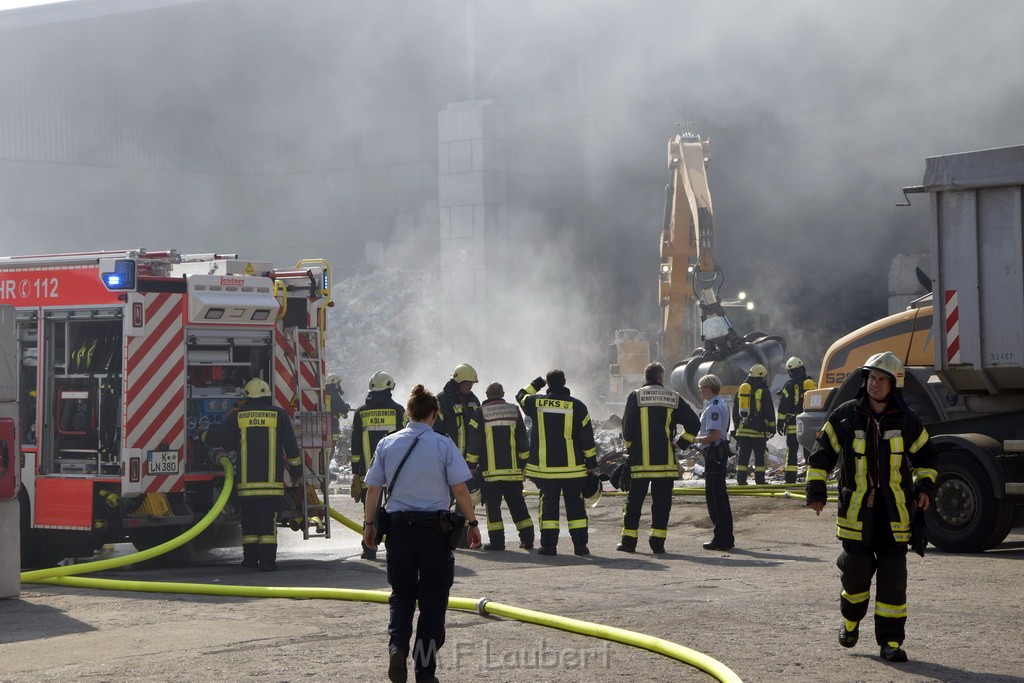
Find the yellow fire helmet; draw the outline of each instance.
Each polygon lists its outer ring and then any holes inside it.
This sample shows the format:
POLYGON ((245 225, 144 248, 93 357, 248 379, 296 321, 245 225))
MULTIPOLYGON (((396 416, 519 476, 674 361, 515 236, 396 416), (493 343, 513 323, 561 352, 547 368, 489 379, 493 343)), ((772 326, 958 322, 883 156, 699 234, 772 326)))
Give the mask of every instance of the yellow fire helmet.
POLYGON ((248 398, 267 397, 271 395, 270 387, 265 381, 259 378, 254 378, 249 380, 244 387, 244 395, 248 398))
POLYGON ((787 371, 791 372, 800 368, 805 367, 801 359, 793 355, 786 363, 786 367, 787 371))
POLYGON ((905 369, 903 364, 891 351, 885 351, 871 356, 862 367, 865 375, 871 370, 880 371, 890 376, 894 382, 894 388, 898 389, 902 389, 904 385, 905 375, 905 369))
POLYGON ((370 391, 378 391, 394 389, 395 385, 395 381, 391 374, 384 371, 378 371, 369 379, 369 387, 370 391))
POLYGON ((760 378, 764 378, 768 376, 768 372, 766 367, 761 364, 754 364, 750 369, 748 373, 749 377, 760 378))
POLYGON ((474 383, 478 383, 478 376, 476 370, 469 364, 464 363, 457 366, 452 373, 452 379, 453 379, 460 383, 466 381, 474 383))

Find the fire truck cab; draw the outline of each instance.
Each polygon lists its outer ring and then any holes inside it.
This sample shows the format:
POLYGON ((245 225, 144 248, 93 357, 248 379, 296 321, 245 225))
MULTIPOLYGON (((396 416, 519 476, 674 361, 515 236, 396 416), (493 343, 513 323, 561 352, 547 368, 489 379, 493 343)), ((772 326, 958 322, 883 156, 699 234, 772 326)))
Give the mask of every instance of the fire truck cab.
MULTIPOLYGON (((0 304, 14 305, 17 319, 17 385, 22 463, 22 564, 27 566, 90 554, 104 544, 130 540, 140 550, 171 539, 203 517, 220 494, 224 478, 219 452, 205 447, 198 436, 211 425, 223 421, 243 397, 242 386, 257 376, 271 384, 275 403, 292 414, 305 463, 304 481, 288 482, 290 509, 278 517, 309 536, 309 518, 320 517, 324 536, 330 534, 328 507, 330 424, 324 405, 323 335, 330 298, 330 267, 322 259, 303 261, 288 270, 275 269, 271 262, 240 259, 235 255, 136 250, 0 258, 0 304)), ((207 547, 239 544, 238 518, 230 502, 215 522, 192 543, 207 547)))

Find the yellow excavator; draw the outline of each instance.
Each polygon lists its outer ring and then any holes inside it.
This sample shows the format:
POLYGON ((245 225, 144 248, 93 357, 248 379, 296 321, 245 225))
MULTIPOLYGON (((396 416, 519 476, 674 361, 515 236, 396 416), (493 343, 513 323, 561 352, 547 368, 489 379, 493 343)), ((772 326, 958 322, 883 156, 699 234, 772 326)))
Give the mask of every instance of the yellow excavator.
POLYGON ((724 280, 722 269, 714 258, 714 214, 707 179, 707 164, 710 159, 710 142, 689 131, 682 131, 668 141, 668 180, 660 250, 659 299, 661 312, 660 339, 653 354, 649 343, 635 330, 619 330, 611 347, 611 391, 614 397, 643 383, 643 368, 652 356, 659 357, 672 368, 671 387, 697 406, 702 405, 696 383, 703 374, 713 373, 722 380, 723 394, 736 392, 753 364, 763 364, 769 371, 768 382, 785 357, 785 340, 756 330, 742 335, 734 328, 731 317, 751 317, 751 303, 742 299, 723 300, 720 293, 724 280))

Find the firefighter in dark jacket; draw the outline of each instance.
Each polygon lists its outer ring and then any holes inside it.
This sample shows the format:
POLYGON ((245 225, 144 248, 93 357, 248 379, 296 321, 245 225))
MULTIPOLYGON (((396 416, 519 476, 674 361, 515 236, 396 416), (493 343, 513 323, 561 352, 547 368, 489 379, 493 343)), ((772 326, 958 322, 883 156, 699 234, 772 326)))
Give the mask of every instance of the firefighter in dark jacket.
POLYGON ((487 386, 485 402, 471 416, 468 429, 468 450, 467 461, 470 467, 480 470, 484 481, 482 495, 486 507, 489 542, 483 545, 485 550, 500 551, 505 550, 505 534, 501 510, 502 498, 507 505, 520 539, 520 548, 532 549, 536 533, 524 497, 524 468, 529 457, 529 441, 524 421, 519 407, 504 400, 504 390, 501 384, 494 382, 487 386))
MULTIPOLYGON (((397 431, 405 426, 405 408, 392 399, 392 392, 395 387, 395 379, 386 371, 378 371, 369 379, 369 390, 364 404, 357 408, 353 414, 351 453, 352 483, 349 492, 355 502, 365 502, 366 491, 363 485, 363 479, 372 462, 377 444, 387 435, 397 431)), ((361 559, 376 559, 376 552, 363 544, 361 559)))
POLYGON ((576 555, 588 555, 588 521, 583 493, 588 473, 597 473, 597 454, 591 419, 585 403, 570 395, 563 371, 555 369, 548 372, 545 378, 538 377, 517 393, 517 401, 532 421, 530 455, 525 473, 540 489, 540 555, 556 555, 559 532, 559 496, 564 498, 568 527, 576 555), (548 388, 545 395, 536 395, 546 384, 548 388))
POLYGON ((463 363, 456 367, 439 397, 440 410, 434 430, 449 435, 465 458, 467 454, 467 428, 470 416, 480 407, 480 401, 472 391, 473 385, 478 382, 477 373, 471 365, 463 363))
POLYGON ((276 515, 284 507, 285 495, 283 469, 286 465, 294 481, 302 477, 302 459, 291 418, 287 412, 273 404, 269 385, 261 379, 253 378, 244 386, 245 404, 223 422, 204 433, 201 440, 208 445, 237 450, 239 455, 236 488, 239 502, 243 549, 242 567, 257 567, 264 571, 276 570, 277 532, 276 515))
MULTIPOLYGON (((785 436, 788 449, 787 465, 785 471, 785 483, 796 483, 797 479, 799 443, 797 437, 796 416, 803 410, 803 399, 806 392, 817 387, 815 381, 807 375, 803 362, 795 355, 787 361, 786 366, 789 377, 780 392, 777 425, 778 435, 785 436)), ((810 453, 804 448, 805 463, 810 453)))
POLYGON ((341 378, 336 374, 332 373, 327 375, 324 386, 327 411, 331 413, 332 417, 332 435, 334 443, 338 441, 340 434, 340 420, 348 417, 351 407, 343 398, 344 392, 341 386, 341 378))
POLYGON ((664 553, 667 528, 672 504, 673 483, 679 477, 673 442, 677 425, 683 427, 679 444, 688 448, 699 430, 700 420, 690 406, 674 391, 663 386, 665 369, 660 363, 651 363, 645 369, 645 384, 628 395, 622 419, 622 433, 628 455, 631 477, 631 482, 623 512, 621 541, 615 548, 623 552, 635 552, 640 518, 649 487, 651 492, 651 513, 652 521, 649 544, 655 554, 664 553))
POLYGON ((935 469, 937 453, 918 417, 908 408, 902 396, 905 370, 898 358, 888 351, 871 356, 861 370, 865 382, 857 397, 837 407, 825 423, 809 462, 806 487, 807 505, 819 515, 826 503, 826 477, 838 463, 838 492, 837 535, 844 549, 836 563, 841 572, 840 608, 843 619, 838 638, 843 647, 853 647, 859 639, 859 623, 867 613, 872 578, 877 572, 874 615, 874 629, 881 657, 894 663, 908 660, 903 647, 907 609, 907 551, 915 509, 928 510, 937 473, 935 469))
POLYGON ((754 364, 749 371, 747 379, 740 387, 736 395, 733 407, 733 421, 738 452, 736 473, 738 485, 746 485, 751 452, 754 457, 755 484, 765 484, 765 456, 768 440, 775 431, 776 422, 774 405, 767 382, 768 371, 764 365, 754 364))

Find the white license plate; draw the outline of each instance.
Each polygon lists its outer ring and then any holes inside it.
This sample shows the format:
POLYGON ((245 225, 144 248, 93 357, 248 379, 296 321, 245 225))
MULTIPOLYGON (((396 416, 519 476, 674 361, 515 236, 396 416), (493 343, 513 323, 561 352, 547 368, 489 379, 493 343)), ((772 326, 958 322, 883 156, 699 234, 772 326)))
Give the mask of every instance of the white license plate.
POLYGON ((148 452, 148 472, 150 475, 157 474, 179 474, 179 466, 178 453, 175 451, 165 451, 163 452, 148 452))

